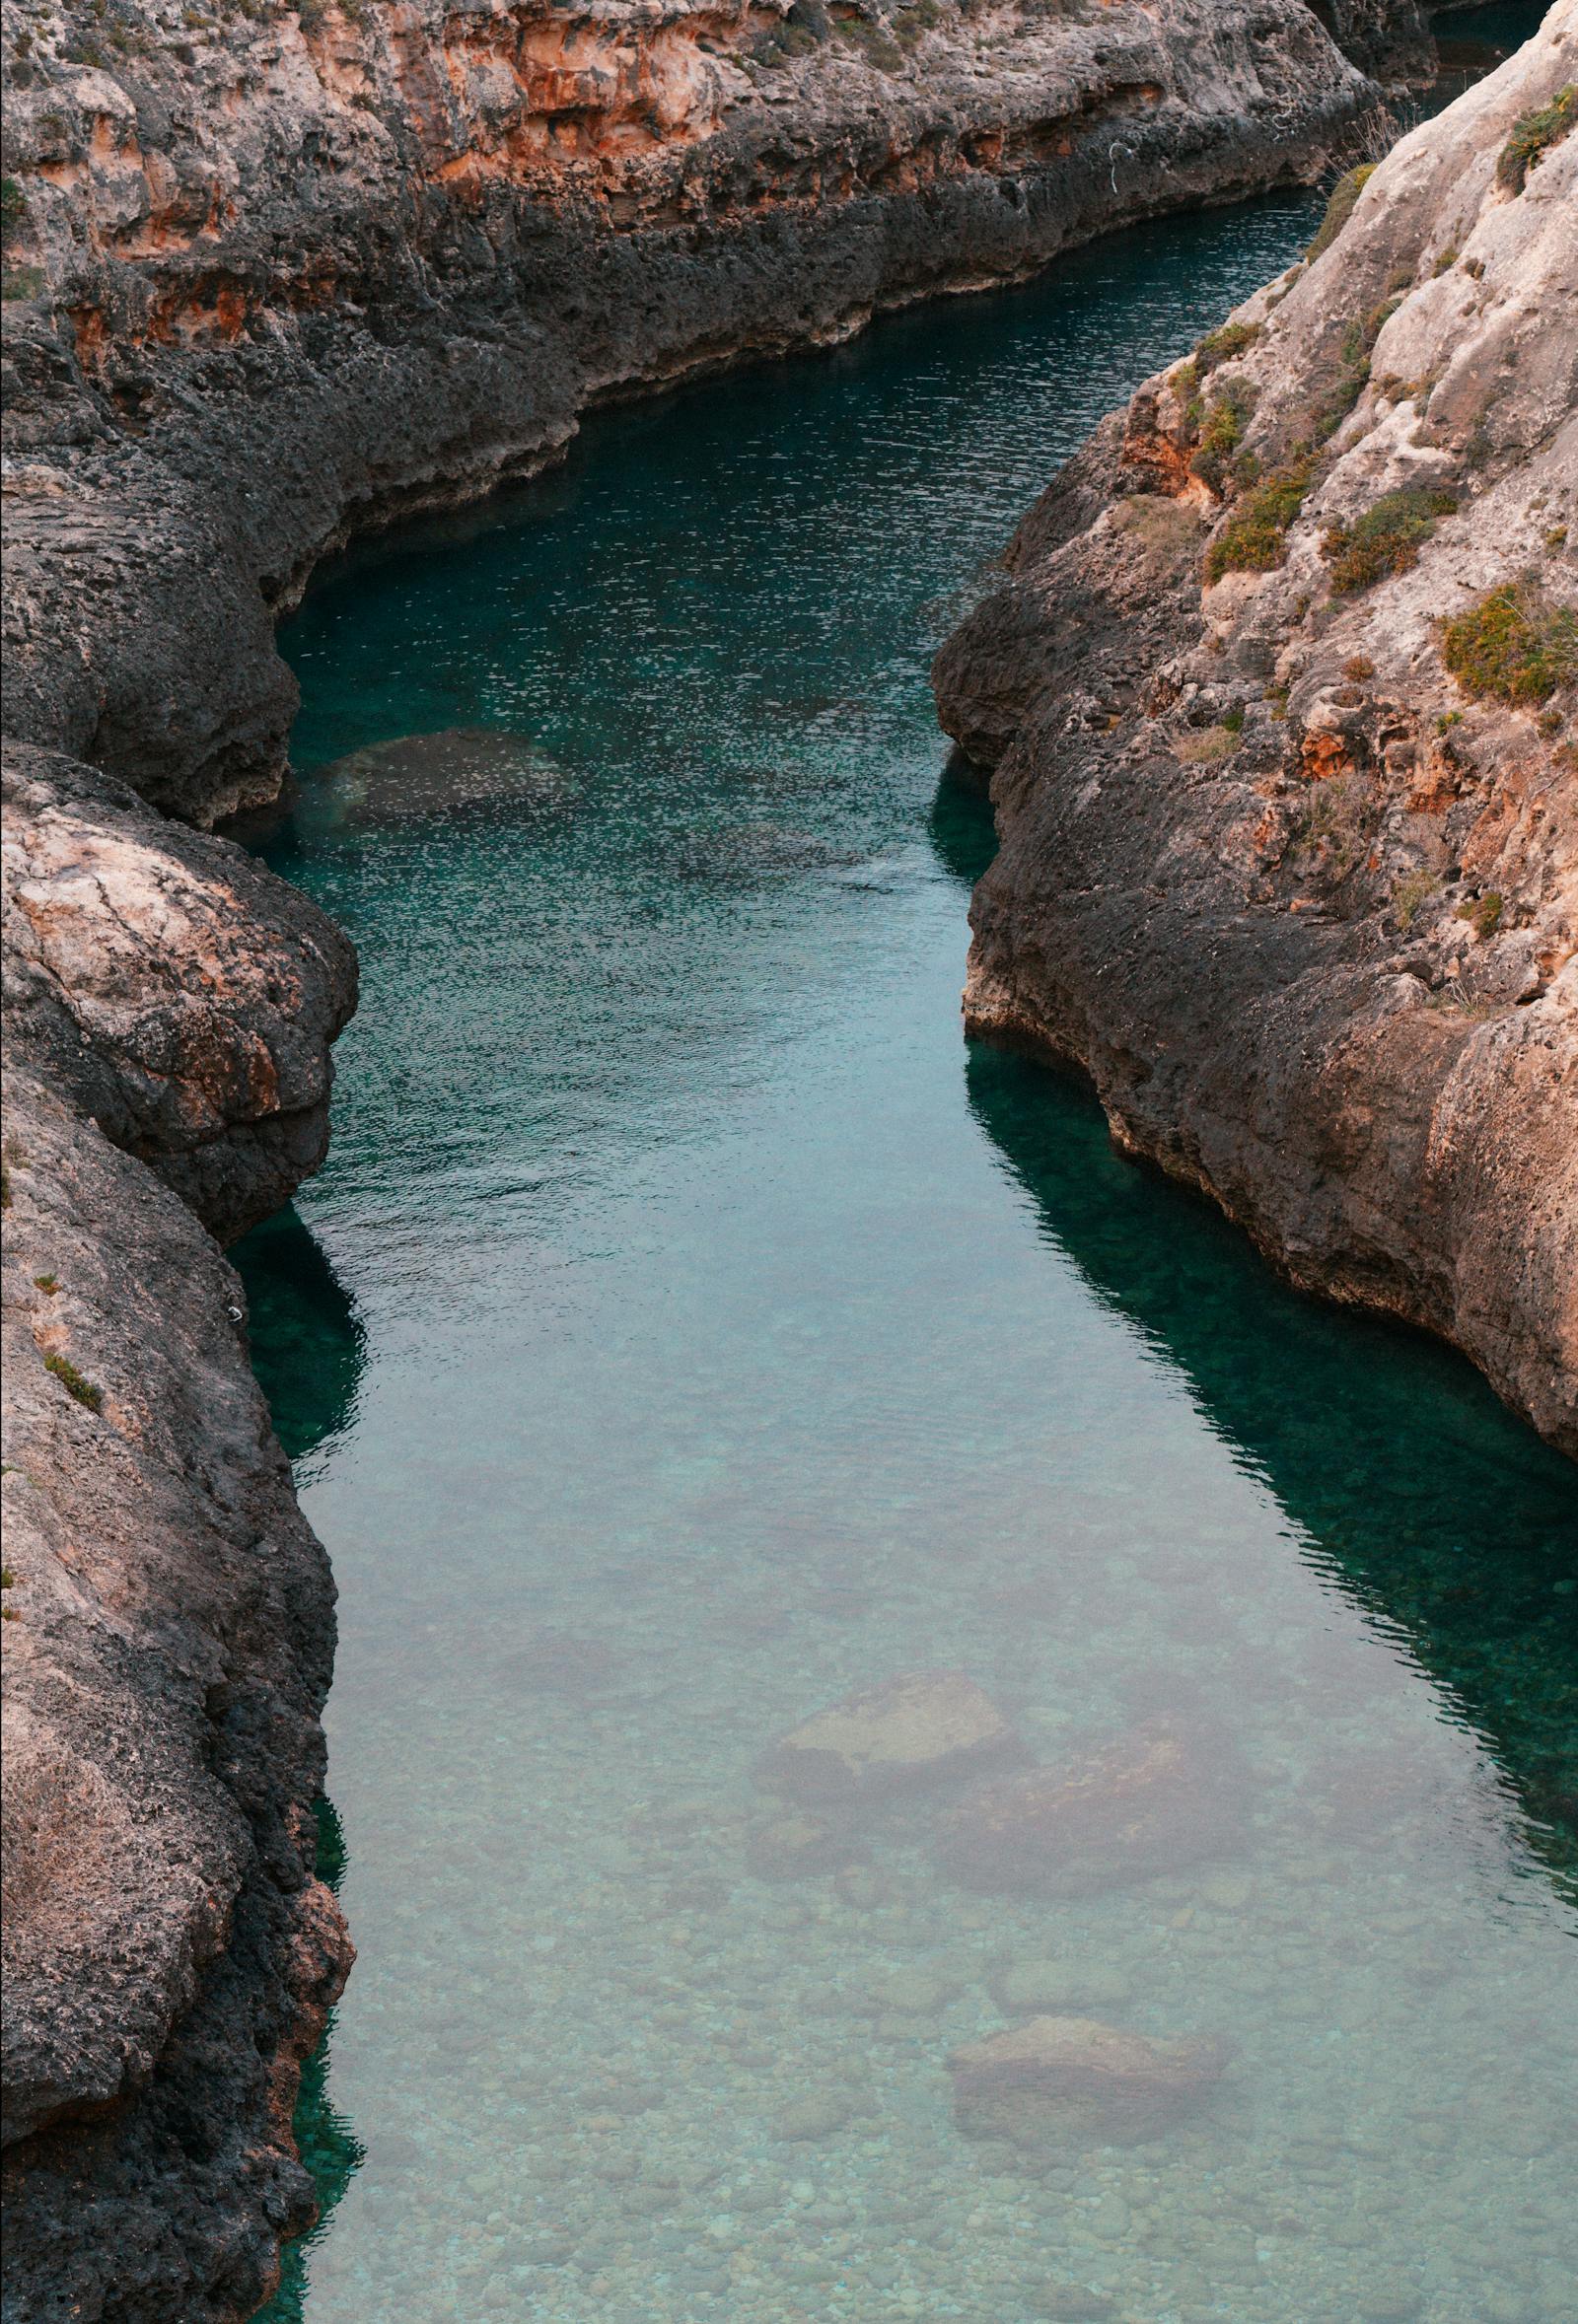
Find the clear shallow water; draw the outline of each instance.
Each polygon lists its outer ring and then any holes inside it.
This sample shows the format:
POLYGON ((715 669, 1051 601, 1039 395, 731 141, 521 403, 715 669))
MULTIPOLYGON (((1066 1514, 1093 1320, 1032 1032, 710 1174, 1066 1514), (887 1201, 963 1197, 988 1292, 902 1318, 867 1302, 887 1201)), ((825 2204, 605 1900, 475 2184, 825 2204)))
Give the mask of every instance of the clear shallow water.
POLYGON ((1578 1507, 1572 1478, 1445 1353, 1295 1302, 1210 1212, 1114 1160, 1089 1100, 1050 1075, 959 1040, 967 887, 991 842, 978 806, 943 782, 924 663, 1027 503, 1098 416, 1308 240, 1311 206, 1291 200, 1156 227, 1102 245, 1029 291, 894 319, 847 350, 597 419, 564 470, 482 517, 382 545, 326 581, 286 637, 304 687, 301 798, 267 852, 351 928, 364 957, 364 1008, 341 1046, 334 1155, 299 1209, 244 1246, 259 1360, 343 1592, 329 1773, 349 1854, 342 1891, 361 1952, 308 2123, 333 2209, 274 2311, 331 2324, 528 2317, 564 2324, 1027 2319, 1066 2312, 1083 2285, 1134 2322, 1542 2324, 1574 2314, 1577 2031, 1570 1870, 1578 1770, 1578 1507), (872 1819, 845 1873, 764 1879, 756 1753, 798 1719, 856 1685, 938 1664, 970 1670, 1053 1763, 1162 1712, 1232 1763, 1230 1845, 1209 1861, 1071 1899, 979 1896, 937 1871, 929 1800, 872 1819), (992 1991, 1007 1966, 1053 1962, 1074 2005, 1140 2032, 1224 2034, 1233 2063, 1209 2106, 1149 2146, 982 2146, 954 2126, 946 2055, 1005 2019, 992 1991), (459 729, 463 738, 369 759, 368 746, 459 729))

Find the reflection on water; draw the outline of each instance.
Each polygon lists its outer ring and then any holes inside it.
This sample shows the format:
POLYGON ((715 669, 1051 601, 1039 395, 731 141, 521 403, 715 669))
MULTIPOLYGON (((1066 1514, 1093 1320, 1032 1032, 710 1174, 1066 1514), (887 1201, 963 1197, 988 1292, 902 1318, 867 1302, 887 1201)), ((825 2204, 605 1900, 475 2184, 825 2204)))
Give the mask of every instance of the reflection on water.
POLYGON ((365 1358, 364 1337, 353 1306, 320 1246, 289 1206, 244 1238, 231 1254, 247 1290, 254 1371, 268 1400, 278 1438, 298 1471, 321 1446, 331 1446, 353 1425, 357 1387, 365 1358))
MULTIPOLYGON (((965 887, 982 840, 977 807, 938 781, 925 654, 1038 484, 1103 409, 1308 238, 1310 206, 1275 203, 1126 235, 1026 294, 905 317, 837 355, 601 419, 567 471, 509 510, 352 566, 294 624, 304 796, 269 853, 352 927, 366 1001, 342 1047, 335 1154, 300 1204, 366 1335, 354 1404, 309 1464, 306 1499, 342 1585, 330 1774, 352 1846, 344 1895, 361 1955, 339 2014, 329 2088, 367 2152, 304 2268, 308 2324, 806 2324, 1104 2316, 1149 2324, 1549 2324, 1574 2279, 1572 1909, 1551 1870, 1572 1703, 1573 1481, 1443 1352, 1305 1307, 1208 1212, 1112 1160, 1092 1107, 1049 1076, 958 1042, 965 887), (565 774, 566 812, 428 794, 423 811, 320 811, 313 770, 400 738, 499 728, 565 774), (779 1750, 806 1719, 855 1693, 862 1702, 779 1750)), ((259 1363, 346 1376, 347 1339, 253 1292, 259 1363)))

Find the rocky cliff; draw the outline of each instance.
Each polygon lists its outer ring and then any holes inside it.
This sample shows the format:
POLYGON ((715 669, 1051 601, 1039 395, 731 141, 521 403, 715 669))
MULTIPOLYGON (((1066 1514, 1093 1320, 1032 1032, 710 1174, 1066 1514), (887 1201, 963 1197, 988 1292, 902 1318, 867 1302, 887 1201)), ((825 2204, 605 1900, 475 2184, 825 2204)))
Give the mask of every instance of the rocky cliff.
POLYGON ((969 10, 926 0, 887 13, 675 0, 509 0, 205 13, 164 3, 118 17, 68 11, 32 35, 7 113, 10 586, 6 635, 9 732, 108 764, 159 804, 206 821, 276 787, 295 697, 270 631, 316 558, 354 528, 483 489, 553 455, 590 399, 853 331, 880 306, 1027 273, 1094 230, 1179 202, 1229 195, 1316 168, 1378 95, 1301 0, 1171 0, 1164 8, 1039 1, 969 10))
POLYGON ((202 826, 278 787, 295 698, 271 631, 319 557, 358 528, 477 493, 555 455, 589 401, 852 331, 884 305, 1029 273, 1073 241, 1127 218, 1317 172, 1425 46, 1413 0, 1163 0, 824 5, 824 0, 445 0, 6 4, 5 65, 7 1268, 7 2315, 189 2321, 251 2314, 311 2200, 288 2136, 294 2075, 349 1957, 343 1928, 311 1871, 332 1595, 248 1368, 241 1288, 216 1246, 283 1199, 323 1148, 331 1041, 354 1000, 354 961, 323 917, 202 826))
POLYGON ((1108 421, 1026 520, 1007 555, 1010 578, 948 642, 934 673, 943 724, 990 778, 1002 850, 976 892, 966 1012, 970 1027, 1068 1059, 1094 1079, 1118 1143, 1211 1194, 1302 1287, 1405 1318, 1456 1342, 1552 1442, 1578 1452, 1578 8, 1559 0, 1535 40, 1384 161, 1343 180, 1311 253, 1108 421))

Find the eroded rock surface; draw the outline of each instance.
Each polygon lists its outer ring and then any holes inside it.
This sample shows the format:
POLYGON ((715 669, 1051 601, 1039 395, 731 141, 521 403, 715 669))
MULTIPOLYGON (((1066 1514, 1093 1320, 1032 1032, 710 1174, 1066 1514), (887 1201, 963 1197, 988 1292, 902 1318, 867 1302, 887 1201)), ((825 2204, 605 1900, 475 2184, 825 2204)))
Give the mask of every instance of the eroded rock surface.
POLYGON ((1098 432, 1026 520, 1007 556, 1012 579, 955 633, 935 669, 942 724, 991 775, 1002 851, 977 889, 966 1009, 968 1026, 1072 1060, 1093 1078, 1118 1143, 1209 1192, 1303 1288, 1407 1318, 1457 1343, 1550 1440, 1578 1452, 1578 138, 1560 135, 1560 93, 1578 80, 1578 10, 1558 0, 1539 37, 1339 195, 1327 248, 1252 299, 1187 364, 1152 381, 1098 432), (1517 145, 1553 105, 1559 117, 1527 167, 1517 145))
POLYGON ((1223 2076, 1229 2054, 1217 2037, 1149 2038, 1082 2017, 1041 2015, 958 2050, 949 2058, 956 2121, 967 2136, 1003 2140, 1022 2146, 1133 2144, 1164 2136, 1200 2105, 1223 2076))
MULTIPOLYGON (((119 42, 90 7, 50 10, 11 74, 7 153, 19 209, 8 236, 8 731, 107 764, 150 798, 205 821, 274 792, 295 689, 271 643, 272 618, 324 550, 358 526, 477 493, 553 456, 593 398, 849 333, 885 305, 1026 274, 1092 231, 1201 197, 1226 195, 1317 169, 1380 94, 1302 0, 1173 0, 1065 10, 1022 0, 966 13, 949 0, 897 8, 626 0, 570 8, 518 0, 206 16, 151 0, 119 42)), ((1384 11, 1422 65, 1415 11, 1384 11)), ((1353 25, 1354 54, 1372 57, 1374 24, 1353 25)))
POLYGON ((354 1008, 356 975, 353 948, 325 916, 238 847, 162 818, 125 787, 61 755, 10 746, 4 758, 4 988, 11 1042, 116 1146, 148 1162, 225 1242, 276 1210, 323 1159, 328 1137, 329 1046, 354 1008))
POLYGON ((243 1291, 216 1244, 279 1205, 323 1152, 331 1041, 355 999, 352 949, 319 911, 229 843, 171 824, 119 783, 59 753, 7 746, 3 774, 6 1039, 4 1265, 5 1766, 4 2074, 7 2316, 155 2319, 251 2313, 274 2279, 279 2238, 310 2221, 315 2198, 289 2130, 297 2074, 351 1957, 338 1908, 316 1877, 313 1802, 323 1776, 320 1711, 332 1665, 333 1592, 326 1562, 300 1512, 248 1359, 243 1291))
POLYGON ((755 1779, 762 1788, 800 1800, 850 1803, 909 1792, 959 1778, 1023 1755, 1023 1744, 1001 1712, 977 1684, 962 1672, 909 1673, 851 1696, 807 1720, 768 1751, 756 1764, 755 1779))
POLYGON ((7 1620, 4 1633, 6 2314, 162 2319, 205 2314, 219 2295, 237 2315, 255 2307, 277 2269, 277 2238, 311 2218, 314 2195, 289 2139, 296 2072, 343 1977, 350 1953, 337 1908, 314 1875, 312 1800, 323 1779, 320 1709, 328 1681, 334 1624, 327 1563, 301 1514, 248 1362, 239 1282, 190 1210, 27 1070, 7 1074, 4 1310, 7 1620))

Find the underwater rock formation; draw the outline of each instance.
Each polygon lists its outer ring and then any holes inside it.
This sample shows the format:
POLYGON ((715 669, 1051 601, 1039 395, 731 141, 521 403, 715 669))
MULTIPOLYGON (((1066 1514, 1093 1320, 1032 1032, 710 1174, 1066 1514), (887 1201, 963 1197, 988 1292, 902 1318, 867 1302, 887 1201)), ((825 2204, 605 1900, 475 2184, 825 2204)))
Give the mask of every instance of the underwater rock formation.
POLYGON ((802 1801, 851 1802, 906 1792, 978 1772, 989 1765, 1024 1756, 1024 1745, 983 1689, 962 1672, 909 1673, 856 1694, 812 1717, 773 1746, 757 1763, 754 1779, 762 1788, 802 1801))
POLYGON ((1075 1064, 1094 1080, 1117 1143, 1212 1195, 1302 1288, 1402 1317, 1455 1342, 1552 1442, 1578 1452, 1578 138, 1571 137, 1578 11, 1559 0, 1536 39, 1369 172, 1345 178, 1311 253, 1102 426, 1023 524, 1006 557, 1011 578, 947 642, 934 671, 942 724, 990 778, 1001 850, 974 895, 968 1026, 1075 1064))
POLYGON ((1175 1869, 1229 1849, 1242 1838, 1242 1814, 1235 1815, 1222 1752, 1168 1727, 1126 1735, 1075 1765, 1038 1768, 974 1790, 949 1813, 938 1843, 938 1863, 949 1875, 971 1886, 988 1890, 1080 1893, 1175 1869))
POLYGON ((1156 2040, 1081 2017, 1040 2015, 957 2050, 949 2059, 956 2121, 964 2134, 1031 2147, 1140 2143, 1164 2135, 1196 2108, 1224 2075, 1227 2046, 1214 2036, 1156 2040))

